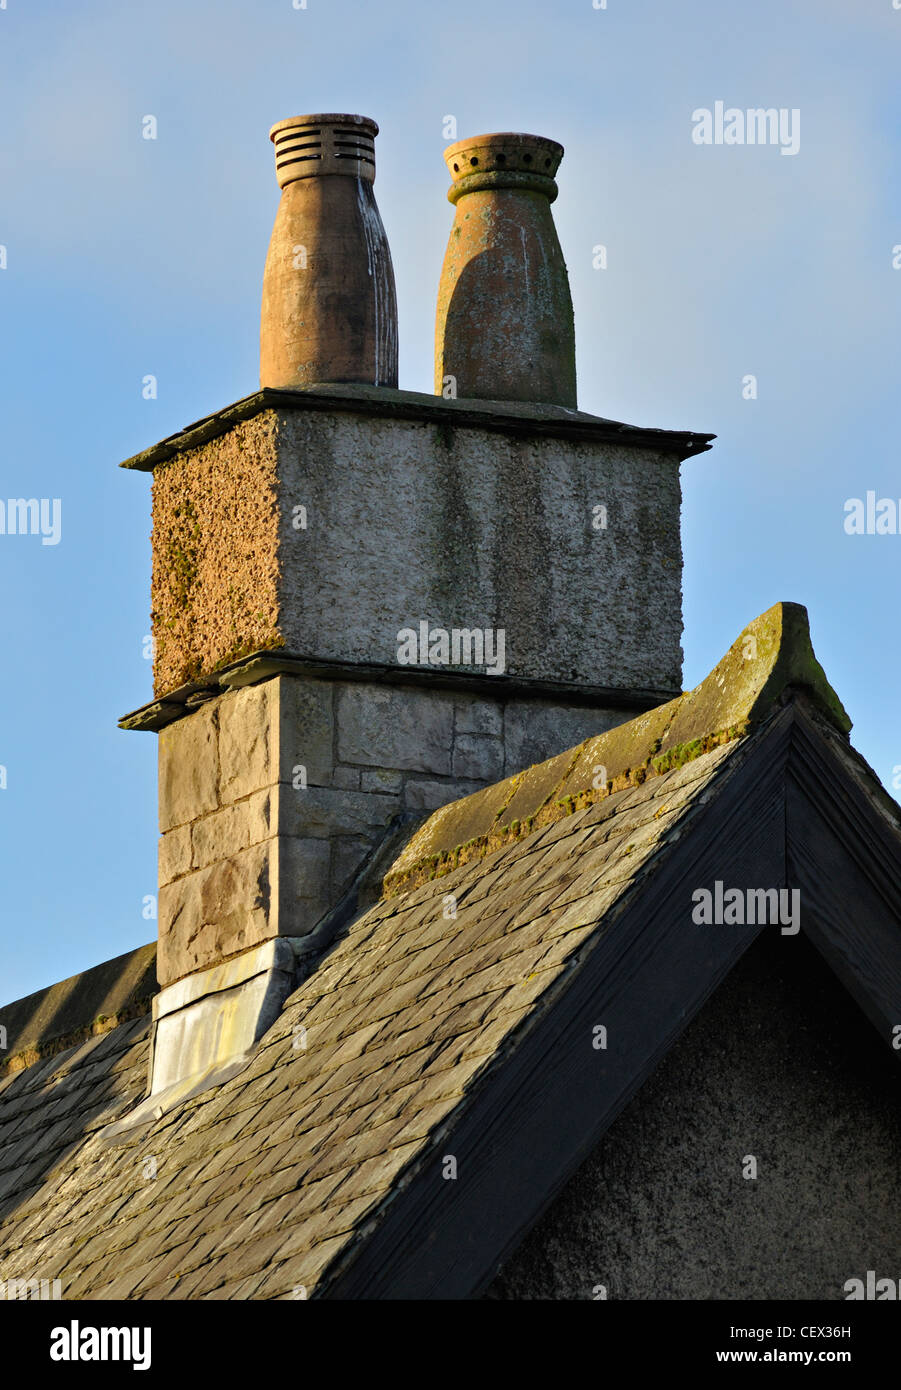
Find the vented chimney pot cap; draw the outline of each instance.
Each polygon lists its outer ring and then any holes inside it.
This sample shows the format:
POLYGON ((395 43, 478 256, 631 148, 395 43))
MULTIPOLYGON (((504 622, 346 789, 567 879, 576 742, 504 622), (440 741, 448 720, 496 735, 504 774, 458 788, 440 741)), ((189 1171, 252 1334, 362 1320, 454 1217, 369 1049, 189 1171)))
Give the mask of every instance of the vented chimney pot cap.
POLYGON ((482 189, 502 187, 528 188, 545 194, 553 202, 558 192, 554 178, 564 153, 564 146, 548 138, 523 133, 501 132, 473 137, 456 142, 444 150, 444 158, 453 181, 447 197, 453 204, 465 193, 482 189))
POLYGON ((294 117, 275 123, 268 136, 275 146, 276 175, 280 188, 298 179, 328 175, 341 175, 361 178, 373 183, 375 179, 375 160, 374 141, 380 128, 373 119, 354 114, 328 113, 294 117))

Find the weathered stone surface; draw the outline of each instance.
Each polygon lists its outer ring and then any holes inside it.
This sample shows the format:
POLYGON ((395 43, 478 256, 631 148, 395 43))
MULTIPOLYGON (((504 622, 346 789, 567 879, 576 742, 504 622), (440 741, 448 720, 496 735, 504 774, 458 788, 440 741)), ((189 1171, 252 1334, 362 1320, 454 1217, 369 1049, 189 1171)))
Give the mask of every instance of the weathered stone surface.
POLYGON ((195 970, 218 964, 223 960, 274 935, 271 907, 272 858, 276 842, 271 840, 242 851, 207 868, 197 870, 160 889, 158 904, 159 939, 158 972, 161 986, 166 986, 195 970))
POLYGON ((561 750, 627 722, 630 716, 628 710, 581 707, 564 707, 558 704, 517 700, 512 700, 506 705, 504 715, 505 775, 509 776, 555 755, 561 750))
POLYGON ((698 736, 698 729, 725 728, 745 720, 756 722, 768 713, 785 689, 803 689, 823 715, 841 732, 847 734, 853 725, 815 656, 811 643, 807 611, 801 604, 784 602, 776 604, 749 624, 707 678, 680 700, 661 750, 665 754, 698 736))
POLYGON ((283 541, 282 622, 286 647, 326 658, 398 666, 398 631, 424 621, 443 628, 506 630, 506 675, 596 686, 637 687, 676 691, 681 687, 680 494, 678 467, 664 453, 534 434, 529 440, 468 428, 438 429, 430 424, 296 410, 280 418, 283 541), (310 520, 300 545, 288 519, 297 505, 307 505, 310 520), (607 528, 594 530, 595 506, 607 506, 607 528), (515 563, 509 563, 511 535, 516 537, 515 563), (352 572, 353 585, 339 578, 352 572))
POLYGON ((802 690, 824 716, 844 735, 851 723, 812 652, 806 610, 798 604, 779 603, 750 623, 714 670, 698 687, 663 705, 454 804, 440 809, 412 838, 385 878, 386 887, 396 888, 420 868, 431 873, 439 860, 448 856, 453 860, 463 846, 479 845, 475 853, 486 853, 499 845, 502 835, 519 833, 520 825, 540 817, 543 823, 566 814, 578 800, 585 805, 625 786, 639 786, 648 778, 663 775, 739 736, 774 711, 786 690, 802 690))
POLYGON ((278 758, 279 677, 257 685, 229 692, 216 701, 219 722, 220 804, 225 805, 273 784, 279 779, 278 758))
POLYGON ((193 864, 194 868, 204 868, 249 846, 267 839, 275 832, 271 813, 272 795, 270 789, 265 789, 196 821, 191 829, 193 864))
POLYGON ((373 769, 363 768, 361 772, 360 788, 365 792, 375 792, 394 795, 398 795, 402 790, 404 783, 404 775, 400 772, 378 768, 373 769))
POLYGON ((465 734, 458 734, 454 744, 452 764, 452 772, 455 777, 487 782, 498 780, 502 777, 504 769, 504 745, 501 739, 479 735, 465 734))
POLYGON ((309 786, 299 790, 283 784, 278 787, 278 803, 277 826, 279 835, 297 835, 316 838, 327 838, 341 834, 366 834, 385 827, 399 808, 398 797, 309 786))
POLYGON ((277 759, 279 780, 290 783, 294 780, 294 769, 300 767, 305 768, 308 785, 331 786, 333 779, 334 762, 333 683, 286 676, 277 677, 278 719, 278 742, 277 759))
POLYGON ((365 685, 348 684, 339 691, 337 708, 338 754, 342 761, 375 767, 450 774, 453 737, 453 704, 451 699, 435 699, 431 692, 365 685))
POLYGON ((411 780, 406 783, 404 794, 405 806, 411 810, 427 810, 444 806, 469 794, 472 789, 471 784, 464 783, 442 782, 427 780, 411 780))
POLYGON ((218 807, 218 739, 215 709, 209 704, 200 707, 187 717, 160 731, 158 767, 159 787, 159 825, 163 832, 177 825, 184 825, 218 807))
POLYGON ((231 432, 191 450, 155 475, 153 490, 152 618, 154 641, 154 685, 157 693, 169 692, 247 652, 279 645, 277 460, 275 416, 269 412, 239 423, 231 432))
POLYGON ((158 843, 158 878, 160 884, 168 883, 181 875, 190 871, 192 863, 191 825, 183 825, 170 829, 161 836, 158 843))
POLYGON ((502 707, 495 702, 473 696, 460 696, 455 699, 455 734, 479 734, 503 737, 504 729, 504 713, 502 707))
POLYGON ((332 776, 332 787, 350 790, 360 790, 362 769, 340 765, 335 767, 332 776))
POLYGON ((543 702, 511 701, 505 720, 503 702, 446 691, 275 674, 257 684, 230 688, 162 732, 160 743, 162 806, 170 825, 160 845, 160 961, 167 985, 182 972, 215 965, 219 951, 227 956, 279 934, 305 933, 337 901, 350 875, 399 810, 433 811, 499 779, 504 771, 505 743, 496 731, 509 727, 522 748, 521 733, 531 722, 560 744, 560 726, 583 718, 582 710, 557 711, 556 725, 543 702), (289 865, 297 865, 300 881, 291 883, 289 865), (282 905, 291 919, 287 929, 282 922, 282 905), (260 862, 247 854, 260 846, 260 862), (343 763, 335 764, 335 742, 343 763))
POLYGON ((277 928, 280 935, 301 936, 311 931, 332 904, 330 897, 330 880, 331 846, 327 840, 281 835, 279 839, 274 887, 277 904, 277 928))
POLYGON ((336 903, 347 886, 352 876, 360 866, 372 846, 372 840, 360 837, 341 836, 332 840, 330 892, 331 904, 336 903))

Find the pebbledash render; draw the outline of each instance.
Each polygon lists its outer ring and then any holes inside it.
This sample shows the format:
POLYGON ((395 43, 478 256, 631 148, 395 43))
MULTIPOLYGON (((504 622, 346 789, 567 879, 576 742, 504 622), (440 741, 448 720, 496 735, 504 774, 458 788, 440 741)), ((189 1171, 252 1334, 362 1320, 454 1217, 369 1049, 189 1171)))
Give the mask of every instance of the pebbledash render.
POLYGON ((376 122, 333 112, 281 120, 271 131, 281 196, 263 281, 260 389, 126 461, 153 475, 153 698, 120 723, 158 738, 160 823, 158 941, 0 1010, 8 1045, 0 1079, 0 1280, 57 1279, 64 1298, 398 1298, 840 1298, 898 1251, 901 1142, 895 1040, 901 1027, 901 812, 848 742, 850 721, 814 655, 804 608, 778 603, 747 626, 705 682, 683 693, 679 464, 710 447, 712 435, 633 427, 577 409, 572 301, 551 211, 563 147, 543 137, 508 132, 465 139, 445 150, 455 214, 437 298, 434 396, 398 389, 394 270, 374 195, 376 122), (146 1182, 138 1158, 150 1152, 160 1169, 146 1182))

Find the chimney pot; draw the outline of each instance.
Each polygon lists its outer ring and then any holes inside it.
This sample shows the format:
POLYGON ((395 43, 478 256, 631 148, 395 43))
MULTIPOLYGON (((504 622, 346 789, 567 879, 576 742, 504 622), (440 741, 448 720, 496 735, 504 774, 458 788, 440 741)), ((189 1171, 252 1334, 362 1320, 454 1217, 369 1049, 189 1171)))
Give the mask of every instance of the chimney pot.
POLYGON ((567 273, 550 207, 558 192, 554 178, 564 151, 556 141, 533 135, 507 132, 474 137, 451 145, 444 155, 453 182, 447 197, 457 207, 440 281, 436 325, 435 392, 442 396, 450 377, 456 396, 576 406, 575 346, 572 305, 567 273))
POLYGON ((275 124, 269 134, 275 148, 276 175, 282 194, 266 262, 262 298, 260 383, 264 387, 304 387, 327 382, 352 382, 397 387, 397 316, 394 274, 387 240, 374 195, 376 121, 360 116, 334 113, 293 117, 275 124))

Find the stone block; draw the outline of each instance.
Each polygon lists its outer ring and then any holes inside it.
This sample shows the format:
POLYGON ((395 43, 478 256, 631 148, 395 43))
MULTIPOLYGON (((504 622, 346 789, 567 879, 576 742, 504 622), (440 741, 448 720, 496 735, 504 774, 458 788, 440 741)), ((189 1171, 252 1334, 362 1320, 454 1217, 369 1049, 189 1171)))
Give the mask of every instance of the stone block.
POLYGON ((166 884, 191 870, 192 864, 191 826, 183 825, 172 829, 164 833, 160 838, 158 846, 158 880, 160 885, 166 884))
POLYGON ((588 738, 606 731, 633 718, 637 711, 583 707, 563 707, 550 703, 519 700, 511 700, 505 708, 505 776, 509 776, 581 743, 588 738))
POLYGON ((504 745, 501 739, 482 735, 458 733, 454 743, 452 767, 454 777, 473 779, 488 784, 502 779, 504 772, 504 745))
POLYGON ((209 867, 193 871, 172 883, 161 886, 158 903, 159 946, 158 976, 162 987, 198 969, 219 964, 225 959, 276 934, 272 914, 271 880, 275 842, 270 840, 240 852, 209 867))
POLYGON ((401 792, 404 782, 404 775, 400 772, 378 768, 370 769, 363 768, 361 772, 360 788, 365 792, 373 792, 397 795, 401 792))
POLYGON ((503 737, 503 707, 498 703, 473 696, 471 697, 457 697, 455 704, 455 728, 457 736, 464 734, 479 734, 503 737))
POLYGON ((225 807, 195 822, 191 830, 194 868, 204 868, 249 846, 267 839, 274 833, 271 812, 273 790, 265 789, 241 801, 225 807))
POLYGON ((453 701, 431 692, 350 683, 339 691, 337 707, 338 755, 342 761, 373 767, 448 774, 451 770, 451 754, 453 738, 453 701))
POLYGON ((334 766, 333 683, 284 675, 276 678, 278 690, 278 718, 279 742, 277 757, 280 780, 291 783, 296 766, 304 766, 309 785, 327 786, 332 784, 334 766))
POLYGON ((331 846, 327 840, 286 836, 280 836, 278 843, 274 892, 277 905, 277 929, 279 935, 302 936, 310 932, 332 905, 330 897, 330 880, 331 846))
POLYGON ((176 825, 185 825, 218 807, 218 744, 215 702, 210 702, 159 732, 158 759, 159 824, 164 833, 176 825))
POLYGON ((334 768, 332 775, 332 787, 350 790, 359 790, 361 786, 361 769, 339 765, 334 768))
POLYGON ((279 776, 277 757, 278 680, 269 680, 260 684, 231 691, 218 700, 220 804, 224 806, 276 782, 279 776))
POLYGON ((406 783, 404 791, 405 808, 411 810, 433 810, 482 788, 479 783, 473 782, 462 783, 454 782, 441 782, 425 780, 411 780, 406 783))
POLYGON ((362 835, 368 838, 385 827, 399 808, 399 797, 329 788, 308 787, 296 790, 283 784, 278 789, 278 807, 277 822, 278 834, 317 838, 330 838, 337 835, 362 835))
POLYGON ((357 837, 340 837, 332 841, 331 875, 330 882, 330 896, 332 905, 338 902, 354 874, 359 868, 372 846, 373 840, 357 837))

